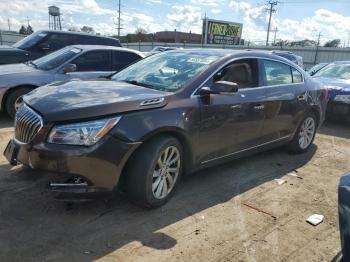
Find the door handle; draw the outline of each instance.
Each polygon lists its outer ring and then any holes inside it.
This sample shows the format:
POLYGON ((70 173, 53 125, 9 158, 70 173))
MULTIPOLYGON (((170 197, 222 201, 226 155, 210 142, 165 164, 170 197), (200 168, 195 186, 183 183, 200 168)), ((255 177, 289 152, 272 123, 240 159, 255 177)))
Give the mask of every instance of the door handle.
POLYGON ((296 98, 300 101, 305 100, 305 95, 300 95, 296 98))
POLYGON ((256 105, 252 108, 255 110, 262 110, 266 107, 264 105, 260 104, 256 105))
POLYGON ((231 108, 233 110, 238 110, 242 108, 242 105, 232 105, 231 108))

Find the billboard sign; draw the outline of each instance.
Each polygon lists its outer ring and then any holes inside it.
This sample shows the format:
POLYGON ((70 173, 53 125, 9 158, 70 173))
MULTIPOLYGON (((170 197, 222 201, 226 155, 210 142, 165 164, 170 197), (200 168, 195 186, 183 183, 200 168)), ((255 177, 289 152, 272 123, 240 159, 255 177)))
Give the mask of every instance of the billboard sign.
POLYGON ((242 29, 243 25, 239 23, 209 19, 204 19, 203 24, 203 39, 205 44, 209 44, 230 45, 238 45, 240 42, 242 33, 242 29))

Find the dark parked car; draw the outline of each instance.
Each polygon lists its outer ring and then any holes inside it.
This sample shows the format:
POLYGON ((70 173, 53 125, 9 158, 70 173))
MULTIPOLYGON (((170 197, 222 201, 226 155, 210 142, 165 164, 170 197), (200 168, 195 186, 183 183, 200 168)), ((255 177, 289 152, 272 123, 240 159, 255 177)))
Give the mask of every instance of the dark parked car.
POLYGON ((328 88, 329 92, 329 102, 327 108, 327 117, 344 119, 350 121, 350 61, 340 61, 338 62, 330 63, 315 74, 313 76, 314 79, 321 82, 324 86, 328 88))
POLYGON ((327 65, 330 63, 319 63, 315 65, 308 70, 306 71, 311 75, 309 76, 313 76, 315 74, 327 65))
POLYGON ((20 63, 36 59, 67 46, 72 45, 103 45, 120 47, 120 40, 108 37, 75 32, 57 31, 37 31, 14 44, 12 47, 6 46, 0 46, 0 64, 7 64, 20 63))
POLYGON ((135 50, 117 47, 86 45, 77 45, 73 46, 69 46, 43 57, 28 63, 4 65, 0 65, 0 111, 4 110, 13 118, 16 111, 21 104, 23 95, 40 86, 56 81, 66 81, 72 79, 81 79, 85 80, 108 76, 143 58, 143 54, 135 50))
POLYGON ((327 96, 320 86, 288 60, 263 52, 195 49, 170 51, 143 59, 114 75, 110 80, 69 82, 58 86, 40 87, 24 97, 25 105, 17 111, 15 123, 15 136, 9 143, 4 154, 12 165, 20 163, 35 169, 61 173, 61 180, 51 184, 51 189, 63 197, 93 194, 110 191, 120 184, 133 202, 151 207, 160 206, 168 200, 178 183, 183 172, 190 172, 258 151, 287 144, 291 151, 298 153, 306 152, 313 141, 316 130, 323 121, 327 96))
POLYGON ((303 68, 303 60, 301 56, 298 56, 293 53, 294 52, 286 51, 272 51, 273 54, 280 56, 289 60, 296 64, 301 68, 303 68))
POLYGON ((350 261, 350 174, 345 174, 341 179, 339 185, 338 192, 339 220, 340 230, 340 234, 342 250, 340 257, 343 257, 334 261, 341 261, 345 262, 350 261))

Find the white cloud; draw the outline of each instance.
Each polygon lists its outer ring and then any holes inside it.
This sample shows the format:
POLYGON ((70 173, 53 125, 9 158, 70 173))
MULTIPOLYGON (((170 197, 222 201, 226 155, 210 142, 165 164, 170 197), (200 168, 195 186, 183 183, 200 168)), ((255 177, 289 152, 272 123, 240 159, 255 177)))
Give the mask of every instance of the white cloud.
MULTIPOLYGON (((347 17, 325 9, 317 9, 313 16, 305 18, 301 20, 287 19, 278 19, 278 13, 274 15, 272 21, 271 28, 278 27, 277 39, 281 39, 292 40, 315 39, 319 31, 323 36, 323 42, 330 39, 334 39, 338 38, 343 39, 347 39, 350 32, 350 16, 347 17)), ((265 6, 255 7, 248 3, 243 1, 235 1, 231 0, 229 3, 229 7, 239 14, 243 20, 243 38, 247 39, 263 41, 266 37, 266 32, 268 19, 265 6)), ((269 39, 273 39, 271 35, 269 39)))
POLYGON ((224 0, 190 0, 191 3, 195 5, 212 6, 218 6, 224 3, 226 1, 224 0))
POLYGON ((201 8, 196 6, 190 5, 174 5, 173 8, 174 12, 170 14, 167 15, 167 19, 169 20, 170 25, 172 25, 179 31, 200 33, 201 31, 202 22, 201 13, 201 8))
POLYGON ((222 10, 217 8, 213 8, 212 10, 211 8, 211 12, 214 14, 218 14, 222 12, 222 10))

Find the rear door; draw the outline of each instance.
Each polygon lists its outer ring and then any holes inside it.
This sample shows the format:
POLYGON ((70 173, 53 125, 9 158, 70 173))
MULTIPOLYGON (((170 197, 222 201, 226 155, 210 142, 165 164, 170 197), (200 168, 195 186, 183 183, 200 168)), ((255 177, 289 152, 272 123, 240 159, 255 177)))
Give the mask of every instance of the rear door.
POLYGON ((263 101, 265 100, 264 89, 259 87, 260 83, 259 76, 258 63, 256 59, 240 59, 225 67, 210 79, 204 86, 210 86, 216 81, 228 81, 237 83, 240 86, 238 92, 234 95, 210 95, 210 97, 200 97, 201 109, 200 144, 200 152, 199 161, 204 164, 208 162, 241 152, 256 146, 261 143, 260 137, 264 119, 264 114, 263 101))
POLYGON ((77 68, 75 72, 70 73, 66 74, 71 78, 88 79, 96 79, 96 78, 109 76, 113 72, 111 66, 111 57, 110 50, 91 50, 81 54, 78 58, 74 59, 71 63, 76 65, 77 68))
POLYGON ((266 100, 264 101, 265 119, 262 135, 263 143, 290 137, 295 129, 297 120, 301 113, 302 107, 300 106, 300 102, 306 94, 305 91, 302 74, 293 67, 285 63, 273 60, 261 59, 260 62, 260 67, 263 77, 266 100))

